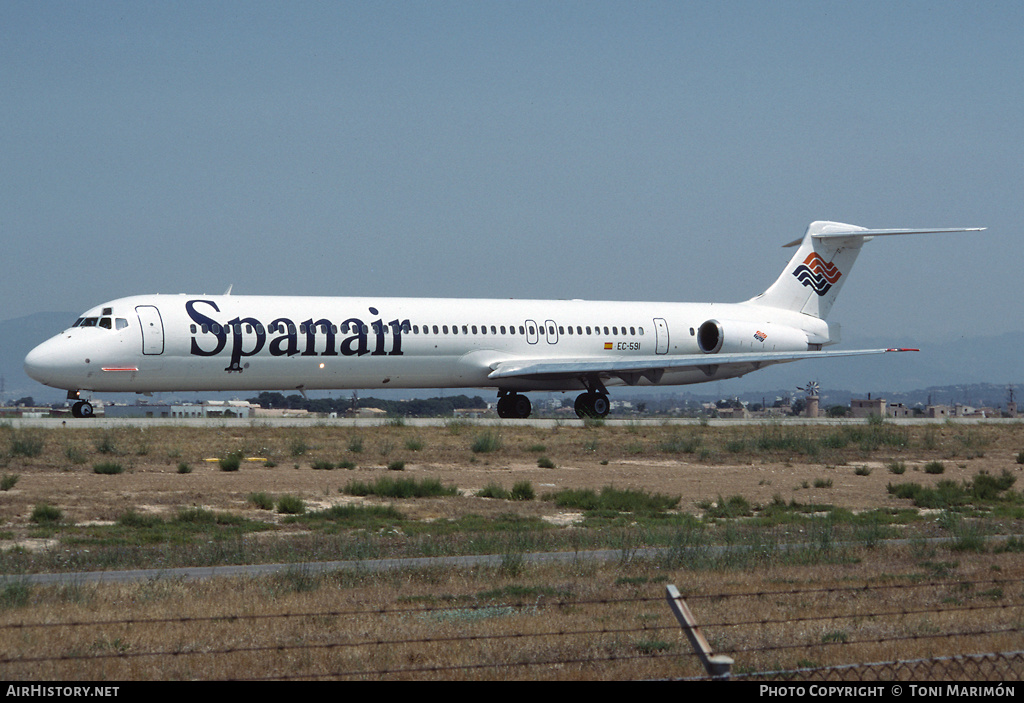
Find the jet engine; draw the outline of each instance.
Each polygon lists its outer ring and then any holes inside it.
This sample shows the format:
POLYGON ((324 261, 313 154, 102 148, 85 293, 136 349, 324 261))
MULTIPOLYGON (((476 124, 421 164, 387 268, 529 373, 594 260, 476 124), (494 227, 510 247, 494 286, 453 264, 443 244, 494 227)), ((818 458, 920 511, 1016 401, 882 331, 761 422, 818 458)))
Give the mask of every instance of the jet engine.
POLYGON ((761 352, 778 351, 803 351, 809 349, 808 334, 800 329, 775 324, 711 319, 700 325, 696 334, 698 346, 704 354, 761 352))

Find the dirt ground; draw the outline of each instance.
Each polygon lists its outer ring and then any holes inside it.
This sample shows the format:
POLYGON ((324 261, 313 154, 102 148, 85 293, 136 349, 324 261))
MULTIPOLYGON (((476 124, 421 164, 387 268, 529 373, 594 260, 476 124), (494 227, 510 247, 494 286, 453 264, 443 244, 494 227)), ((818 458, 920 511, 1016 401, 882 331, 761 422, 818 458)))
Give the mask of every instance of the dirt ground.
POLYGON ((1016 461, 1024 446, 1024 424, 886 426, 883 431, 897 434, 897 443, 868 447, 855 441, 836 449, 821 448, 823 440, 838 431, 829 426, 761 427, 670 426, 666 424, 532 427, 460 425, 430 427, 409 426, 276 428, 251 426, 33 430, 4 428, 0 437, 4 475, 18 476, 14 487, 0 493, 0 523, 5 545, 24 539, 31 528, 31 512, 42 502, 60 508, 69 522, 112 521, 128 510, 169 515, 183 508, 200 507, 233 512, 266 521, 280 520, 278 514, 254 509, 248 497, 253 493, 299 496, 310 509, 363 500, 340 491, 351 480, 370 482, 379 477, 434 478, 460 489, 460 497, 393 502, 410 517, 421 519, 451 518, 466 514, 495 515, 513 511, 565 523, 574 519, 546 500, 515 503, 477 497, 475 493, 493 482, 509 490, 516 482, 528 481, 539 498, 556 490, 611 487, 680 496, 679 510, 700 514, 700 503, 738 495, 755 505, 777 501, 832 505, 856 510, 910 506, 886 492, 889 483, 915 482, 930 486, 941 480, 968 481, 980 472, 1020 475, 1024 466, 1016 461), (769 431, 815 449, 758 449, 755 443, 769 431), (245 456, 238 471, 224 472, 216 460, 235 450, 245 456), (116 476, 95 473, 96 464, 114 462, 125 470, 116 476), (42 447, 37 454, 18 450, 27 439, 42 447), (941 461, 942 474, 925 473, 925 464, 941 461), (355 468, 318 469, 313 466, 326 461, 355 468), (476 448, 481 437, 492 440, 486 451, 476 448), (899 461, 906 472, 897 476, 889 468, 899 461), (539 459, 549 459, 555 468, 540 468, 539 459))

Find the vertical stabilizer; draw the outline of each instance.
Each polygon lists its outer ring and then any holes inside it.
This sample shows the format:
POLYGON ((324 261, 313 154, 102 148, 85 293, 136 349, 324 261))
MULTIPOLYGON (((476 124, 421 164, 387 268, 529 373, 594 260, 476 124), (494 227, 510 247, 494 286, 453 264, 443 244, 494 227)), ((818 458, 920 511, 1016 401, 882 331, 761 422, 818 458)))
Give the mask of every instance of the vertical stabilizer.
POLYGON ((803 238, 785 246, 797 246, 797 250, 778 279, 763 293, 747 302, 755 304, 800 312, 822 319, 827 316, 864 242, 868 237, 862 233, 870 232, 865 228, 834 222, 816 221, 809 225, 803 238), (817 236, 823 234, 831 235, 827 237, 817 236))
POLYGON ((869 229, 853 225, 824 221, 815 221, 809 225, 803 238, 786 245, 799 247, 778 279, 764 293, 746 302, 752 304, 800 312, 821 319, 828 315, 864 243, 876 236, 981 231, 985 228, 905 229, 869 229))

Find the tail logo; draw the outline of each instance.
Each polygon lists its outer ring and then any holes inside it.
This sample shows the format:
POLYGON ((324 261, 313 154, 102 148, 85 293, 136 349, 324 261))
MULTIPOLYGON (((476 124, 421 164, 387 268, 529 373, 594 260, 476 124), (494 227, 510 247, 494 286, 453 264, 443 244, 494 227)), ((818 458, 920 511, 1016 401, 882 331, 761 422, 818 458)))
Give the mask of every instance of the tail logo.
POLYGON ((809 287, 820 296, 824 296, 839 279, 843 275, 836 266, 826 261, 816 253, 812 252, 794 271, 793 275, 805 286, 809 287))

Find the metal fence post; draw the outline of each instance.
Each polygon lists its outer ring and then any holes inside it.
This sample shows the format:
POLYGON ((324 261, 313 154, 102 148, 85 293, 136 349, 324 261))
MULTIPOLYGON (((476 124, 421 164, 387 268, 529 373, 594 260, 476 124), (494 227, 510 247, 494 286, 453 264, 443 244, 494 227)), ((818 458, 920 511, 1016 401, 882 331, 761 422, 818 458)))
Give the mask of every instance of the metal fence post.
POLYGON ((667 599, 670 607, 710 677, 717 679, 728 679, 731 675, 731 668, 734 661, 731 657, 713 654, 710 646, 697 624, 693 615, 677 589, 674 585, 667 585, 666 590, 667 599))

